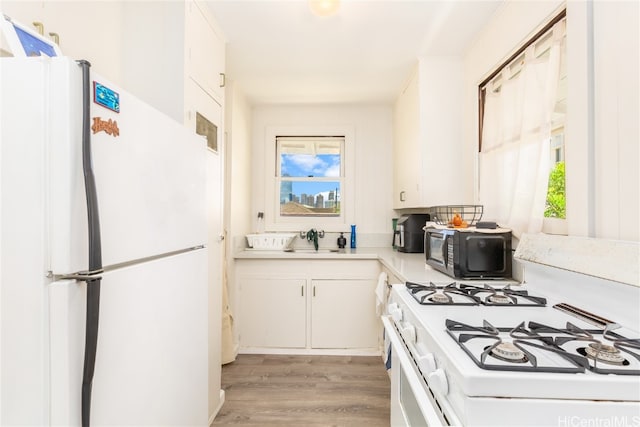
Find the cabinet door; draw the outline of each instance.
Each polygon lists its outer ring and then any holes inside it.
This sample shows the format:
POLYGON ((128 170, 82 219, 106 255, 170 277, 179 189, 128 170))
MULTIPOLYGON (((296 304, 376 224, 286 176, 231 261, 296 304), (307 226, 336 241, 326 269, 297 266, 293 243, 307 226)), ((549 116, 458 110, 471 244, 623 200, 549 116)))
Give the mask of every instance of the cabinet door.
POLYGON ((419 96, 418 76, 416 71, 396 102, 394 114, 394 200, 393 204, 395 209, 420 206, 421 201, 420 182, 422 164, 421 159, 422 153, 419 141, 420 137, 419 96))
POLYGON ((306 344, 306 292, 304 279, 250 278, 252 279, 240 279, 240 292, 239 300, 240 309, 239 318, 240 346, 245 347, 263 347, 304 348, 306 344))
POLYGON ((188 75, 192 78, 206 91, 221 103, 223 94, 221 73, 224 73, 224 41, 216 32, 211 20, 214 19, 205 11, 204 6, 196 2, 190 2, 188 6, 187 27, 187 42, 189 54, 188 75))
POLYGON ((312 280, 311 309, 311 348, 378 348, 378 339, 380 335, 380 324, 375 311, 375 296, 374 292, 376 284, 375 280, 312 280))

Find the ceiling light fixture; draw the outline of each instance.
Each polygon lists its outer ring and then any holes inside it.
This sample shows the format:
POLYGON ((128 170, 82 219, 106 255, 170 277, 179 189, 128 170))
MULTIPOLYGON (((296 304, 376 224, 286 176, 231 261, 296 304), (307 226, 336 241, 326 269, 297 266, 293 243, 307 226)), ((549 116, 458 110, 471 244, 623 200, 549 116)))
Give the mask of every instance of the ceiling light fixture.
POLYGON ((340 0, 308 0, 309 6, 311 10, 315 15, 323 17, 324 16, 329 16, 335 14, 339 8, 340 4, 340 0))

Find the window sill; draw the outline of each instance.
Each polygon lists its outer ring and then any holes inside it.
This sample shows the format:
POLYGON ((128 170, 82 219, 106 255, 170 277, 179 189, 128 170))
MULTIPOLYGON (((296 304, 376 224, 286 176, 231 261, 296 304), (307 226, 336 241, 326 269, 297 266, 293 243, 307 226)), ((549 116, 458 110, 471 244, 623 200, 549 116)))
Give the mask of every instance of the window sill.
POLYGON ((568 225, 566 219, 552 218, 544 218, 542 232, 546 234, 559 235, 568 235, 568 225))

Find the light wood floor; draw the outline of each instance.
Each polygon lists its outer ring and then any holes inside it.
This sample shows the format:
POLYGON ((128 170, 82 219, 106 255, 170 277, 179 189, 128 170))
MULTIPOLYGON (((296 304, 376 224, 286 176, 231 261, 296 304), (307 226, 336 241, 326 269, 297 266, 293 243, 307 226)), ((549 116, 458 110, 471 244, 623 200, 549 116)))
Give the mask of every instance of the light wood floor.
POLYGON ((222 387, 225 391, 225 402, 213 423, 214 426, 232 425, 251 426, 348 426, 389 427, 390 381, 380 357, 350 356, 300 356, 278 355, 239 355, 236 361, 222 367, 222 387))

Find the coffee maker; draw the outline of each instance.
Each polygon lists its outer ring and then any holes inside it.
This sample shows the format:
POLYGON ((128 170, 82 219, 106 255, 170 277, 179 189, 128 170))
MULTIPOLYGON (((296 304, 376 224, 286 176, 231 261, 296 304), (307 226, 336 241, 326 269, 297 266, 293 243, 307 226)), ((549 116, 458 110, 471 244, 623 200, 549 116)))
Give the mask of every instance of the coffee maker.
POLYGON ((423 228, 430 219, 430 214, 407 214, 398 219, 396 228, 394 231, 393 246, 396 247, 399 252, 412 253, 419 253, 424 252, 424 232, 423 228))

